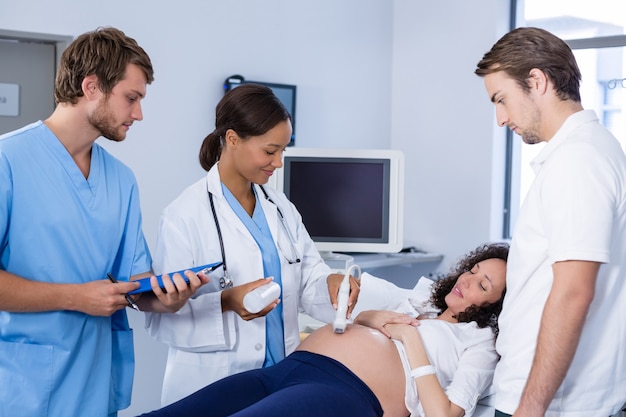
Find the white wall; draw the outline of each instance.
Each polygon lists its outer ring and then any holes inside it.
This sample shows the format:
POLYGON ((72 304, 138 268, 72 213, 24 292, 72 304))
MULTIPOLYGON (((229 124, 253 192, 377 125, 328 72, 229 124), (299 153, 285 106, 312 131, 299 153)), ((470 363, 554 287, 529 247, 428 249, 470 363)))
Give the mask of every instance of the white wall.
MULTIPOLYGON (((75 36, 98 26, 116 26, 137 40, 152 57, 156 78, 144 102, 144 120, 132 127, 125 143, 103 145, 135 170, 141 191, 145 233, 153 249, 160 212, 182 189, 204 174, 197 161, 197 151, 204 136, 213 129, 214 109, 222 94, 221 86, 225 77, 237 73, 254 80, 298 84, 296 146, 310 147, 394 148, 406 151, 406 243, 445 254, 444 269, 461 253, 497 236, 501 215, 494 207, 501 206, 502 149, 493 141, 494 115, 479 78, 472 74, 476 63, 506 29, 507 15, 502 0, 393 0, 301 0, 254 0, 153 2, 148 0, 110 0, 106 2, 21 0, 0 2, 0 29, 75 36)), ((135 332, 137 363, 133 404, 119 416, 130 416, 157 406, 166 348, 152 341, 143 330, 142 314, 129 313, 135 332)))
POLYGON ((499 128, 494 136, 495 114, 484 88, 482 79, 474 74, 476 64, 508 27, 508 4, 501 0, 439 0, 427 3, 411 0, 394 0, 393 32, 392 115, 392 147, 406 152, 405 242, 446 256, 441 265, 444 269, 460 255, 482 243, 501 237, 504 161, 504 130, 499 128))

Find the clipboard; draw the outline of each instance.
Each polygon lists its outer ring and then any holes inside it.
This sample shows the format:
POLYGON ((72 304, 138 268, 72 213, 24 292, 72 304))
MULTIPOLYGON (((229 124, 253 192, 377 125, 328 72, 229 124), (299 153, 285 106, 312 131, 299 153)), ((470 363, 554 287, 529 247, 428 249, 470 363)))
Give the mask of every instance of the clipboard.
MULTIPOLYGON (((185 269, 167 274, 171 277, 178 272, 182 276, 186 283, 189 284, 188 278, 184 275, 184 271, 189 270, 197 274, 202 272, 206 275, 223 265, 223 261, 213 263, 195 267, 185 269)), ((128 293, 129 295, 152 291, 152 288, 150 282, 150 277, 146 277, 132 282, 140 282, 140 287, 128 293)), ((159 286, 164 290, 164 285, 162 279, 162 275, 156 276, 159 286)))

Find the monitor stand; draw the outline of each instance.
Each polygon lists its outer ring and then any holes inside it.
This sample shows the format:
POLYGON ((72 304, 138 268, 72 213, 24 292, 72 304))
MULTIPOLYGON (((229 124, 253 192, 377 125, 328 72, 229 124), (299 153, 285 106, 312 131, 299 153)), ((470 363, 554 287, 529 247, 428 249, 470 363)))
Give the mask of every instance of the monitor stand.
POLYGON ((332 269, 336 271, 344 271, 351 266, 354 262, 354 257, 350 255, 340 253, 332 252, 320 252, 320 254, 326 264, 332 269))

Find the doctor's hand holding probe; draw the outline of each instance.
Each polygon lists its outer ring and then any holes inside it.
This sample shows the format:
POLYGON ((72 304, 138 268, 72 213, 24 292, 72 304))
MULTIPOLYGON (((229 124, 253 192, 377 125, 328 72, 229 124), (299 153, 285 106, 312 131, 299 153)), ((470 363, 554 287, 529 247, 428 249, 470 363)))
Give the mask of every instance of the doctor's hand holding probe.
MULTIPOLYGON (((296 208, 283 193, 265 185, 275 170, 282 167, 282 155, 290 141, 292 133, 291 116, 270 88, 254 84, 243 84, 226 93, 216 107, 215 130, 204 139, 198 158, 207 175, 190 186, 165 209, 161 217, 153 265, 155 272, 162 273, 221 261, 223 266, 211 273, 211 282, 201 287, 178 312, 172 314, 146 313, 146 327, 153 337, 169 346, 161 400, 163 405, 176 401, 212 382, 238 372, 264 367, 277 363, 294 350, 300 341, 298 314, 300 310, 327 324, 333 321, 343 274, 334 274, 321 257, 308 233, 296 208), (247 303, 257 288, 269 297, 256 308, 247 303)), ((351 276, 348 315, 355 306, 359 291, 359 280, 351 276)))

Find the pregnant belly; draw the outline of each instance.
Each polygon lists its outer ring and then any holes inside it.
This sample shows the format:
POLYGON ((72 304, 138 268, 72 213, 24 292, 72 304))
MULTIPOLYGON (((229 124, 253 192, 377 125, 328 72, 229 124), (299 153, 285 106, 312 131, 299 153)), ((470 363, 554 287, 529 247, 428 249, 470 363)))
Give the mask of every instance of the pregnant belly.
POLYGON ((315 331, 304 340, 297 349, 311 352, 327 356, 340 362, 366 383, 380 401, 385 417, 407 416, 408 412, 404 404, 405 378, 401 361, 396 348, 393 342, 376 330, 361 325, 348 325, 343 334, 334 334, 332 326, 328 325, 315 331))

